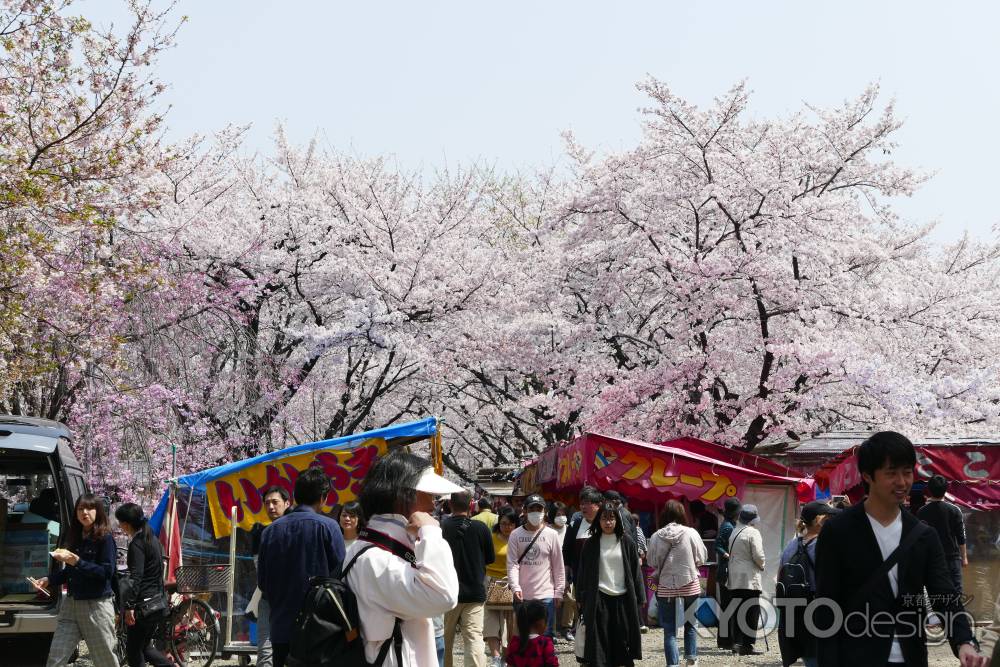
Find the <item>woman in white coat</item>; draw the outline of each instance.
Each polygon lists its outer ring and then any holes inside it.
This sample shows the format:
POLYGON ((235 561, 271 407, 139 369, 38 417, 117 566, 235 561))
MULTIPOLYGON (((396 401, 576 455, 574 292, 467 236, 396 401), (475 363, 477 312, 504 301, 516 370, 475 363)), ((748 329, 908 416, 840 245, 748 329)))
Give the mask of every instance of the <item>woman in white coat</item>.
POLYGON ((731 603, 736 611, 730 617, 730 636, 733 641, 733 651, 742 655, 755 655, 754 646, 760 613, 759 597, 762 589, 762 576, 765 566, 765 559, 762 537, 756 526, 760 521, 756 506, 748 504, 742 507, 738 524, 730 537, 729 550, 728 586, 731 596, 731 603))
POLYGON ((360 501, 369 523, 358 532, 358 540, 346 551, 345 564, 363 550, 346 577, 356 595, 366 658, 369 663, 377 663, 384 654, 384 667, 426 667, 438 664, 432 619, 454 608, 458 598, 458 579, 451 550, 438 523, 432 516, 435 496, 462 491, 460 487, 435 474, 427 460, 396 450, 377 461, 365 476, 360 501), (397 618, 400 632, 396 632, 397 618))

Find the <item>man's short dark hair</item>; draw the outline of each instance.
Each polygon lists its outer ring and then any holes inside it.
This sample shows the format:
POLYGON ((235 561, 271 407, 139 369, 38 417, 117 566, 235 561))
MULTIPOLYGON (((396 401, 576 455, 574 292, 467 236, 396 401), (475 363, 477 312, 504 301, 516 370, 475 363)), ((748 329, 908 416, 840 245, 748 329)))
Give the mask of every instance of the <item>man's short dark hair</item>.
POLYGON ((450 501, 452 512, 458 511, 464 513, 469 511, 472 495, 469 491, 454 492, 451 495, 450 501))
POLYGON ((483 497, 478 500, 478 510, 483 511, 490 510, 492 507, 492 503, 487 497, 483 497))
MULTIPOLYGON (((875 471, 883 467, 888 463, 890 467, 907 466, 916 466, 916 460, 915 450, 909 439, 899 433, 890 431, 885 431, 876 433, 864 441, 858 448, 856 453, 858 471, 863 474, 867 474, 874 479, 875 471)), ((866 481, 865 488, 869 488, 866 481)))
POLYGON ((580 503, 588 502, 594 504, 600 504, 603 500, 603 496, 599 490, 592 486, 586 486, 581 489, 579 496, 580 503))
POLYGON ((407 514, 407 510, 412 506, 416 498, 415 488, 423 472, 432 466, 429 461, 401 450, 394 450, 374 463, 364 478, 359 498, 366 517, 370 518, 378 514, 407 514))
POLYGON ((329 492, 331 487, 329 478, 321 468, 311 466, 299 474, 294 487, 294 497, 297 505, 313 506, 323 500, 329 492))
POLYGON ((273 485, 266 490, 261 498, 266 499, 269 495, 277 493, 283 501, 288 502, 291 496, 286 488, 282 486, 277 485, 273 485))
POLYGON ((935 475, 927 482, 927 490, 931 498, 943 498, 947 490, 948 480, 941 475, 935 475))

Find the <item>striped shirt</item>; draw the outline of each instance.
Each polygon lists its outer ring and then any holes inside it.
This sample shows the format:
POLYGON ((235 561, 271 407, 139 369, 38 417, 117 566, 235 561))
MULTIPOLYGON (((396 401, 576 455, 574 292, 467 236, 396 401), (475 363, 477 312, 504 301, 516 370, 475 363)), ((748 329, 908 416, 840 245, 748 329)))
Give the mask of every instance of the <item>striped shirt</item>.
POLYGON ((702 593, 699 579, 696 579, 691 582, 677 589, 672 589, 665 586, 658 586, 656 593, 657 597, 664 598, 698 596, 702 593))

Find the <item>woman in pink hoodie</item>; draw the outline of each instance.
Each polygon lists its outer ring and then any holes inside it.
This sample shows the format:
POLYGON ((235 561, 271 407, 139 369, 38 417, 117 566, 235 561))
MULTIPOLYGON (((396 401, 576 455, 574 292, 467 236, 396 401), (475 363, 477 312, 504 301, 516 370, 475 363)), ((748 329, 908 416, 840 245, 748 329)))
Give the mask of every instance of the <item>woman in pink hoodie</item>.
MULTIPOLYGON (((707 550, 701 537, 696 530, 688 526, 684 506, 677 500, 667 501, 659 522, 664 526, 651 537, 647 553, 647 564, 658 571, 657 580, 657 597, 659 621, 664 633, 664 649, 668 667, 679 666, 679 658, 676 635, 676 609, 678 601, 682 600, 685 613, 695 604, 701 593, 699 567, 707 560, 707 550)), ((692 623, 684 622, 684 653, 688 665, 697 665, 696 631, 692 623)))

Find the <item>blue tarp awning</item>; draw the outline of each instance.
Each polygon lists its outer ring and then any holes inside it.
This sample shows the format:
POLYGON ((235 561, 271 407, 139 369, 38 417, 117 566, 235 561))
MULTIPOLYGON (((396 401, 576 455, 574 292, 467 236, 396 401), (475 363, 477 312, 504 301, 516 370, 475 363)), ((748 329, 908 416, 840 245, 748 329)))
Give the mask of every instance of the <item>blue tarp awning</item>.
MULTIPOLYGON (((273 460, 317 450, 327 450, 350 449, 359 443, 372 438, 384 439, 390 446, 394 444, 405 444, 429 438, 437 433, 438 421, 434 416, 419 421, 386 427, 366 432, 285 448, 247 459, 230 463, 179 477, 176 481, 178 486, 196 490, 204 490, 208 483, 227 476, 240 470, 273 460)), ((150 527, 158 535, 166 512, 169 495, 169 489, 162 497, 149 521, 150 527)))

